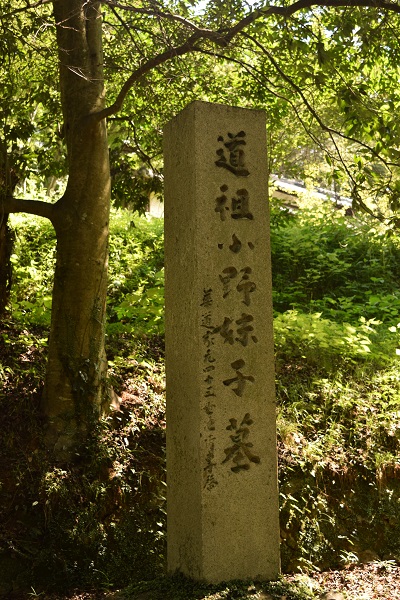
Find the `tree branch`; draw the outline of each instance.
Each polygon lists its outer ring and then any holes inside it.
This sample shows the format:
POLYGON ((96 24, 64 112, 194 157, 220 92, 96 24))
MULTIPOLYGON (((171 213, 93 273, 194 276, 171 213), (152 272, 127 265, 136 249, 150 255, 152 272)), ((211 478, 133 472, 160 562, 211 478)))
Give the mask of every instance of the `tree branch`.
POLYGON ((127 24, 121 17, 118 12, 114 7, 115 6, 111 6, 111 10, 112 12, 125 30, 130 38, 134 46, 139 54, 141 53, 137 43, 133 36, 131 31, 127 24))
POLYGON ((272 55, 259 41, 249 34, 242 32, 242 35, 253 42, 268 58, 278 73, 296 92, 301 98, 310 113, 315 118, 322 130, 326 131, 330 136, 335 135, 341 138, 359 145, 367 150, 376 158, 380 161, 390 170, 390 166, 399 166, 398 164, 387 161, 372 147, 358 139, 346 135, 341 132, 330 127, 323 122, 321 118, 311 105, 301 88, 284 72, 272 55))
MULTIPOLYGON (((112 105, 96 113, 92 113, 88 118, 90 120, 94 119, 99 121, 112 115, 119 112, 128 93, 133 86, 142 76, 156 67, 164 63, 173 58, 187 54, 196 50, 195 44, 202 36, 197 33, 192 36, 183 44, 177 47, 173 47, 158 55, 150 59, 138 68, 126 81, 122 87, 116 99, 112 105)), ((222 37, 218 33, 210 32, 214 35, 212 37, 216 39, 222 37)))
POLYGON ((19 13, 25 12, 31 10, 33 10, 40 7, 51 3, 54 0, 39 0, 35 3, 31 4, 28 1, 24 7, 14 9, 14 10, 9 12, 2 15, 1 16, 2 19, 6 19, 14 16, 19 13))
POLYGON ((149 16, 154 16, 163 19, 170 20, 182 23, 186 27, 195 31, 199 31, 199 27, 195 23, 184 17, 173 13, 160 10, 156 7, 152 8, 144 8, 132 6, 128 6, 120 3, 113 0, 100 0, 100 3, 105 5, 109 7, 113 10, 117 8, 123 10, 136 13, 134 14, 143 14, 149 16))
POLYGON ((379 8, 397 13, 400 13, 400 4, 384 0, 297 0, 295 3, 284 6, 276 6, 268 5, 251 12, 242 19, 225 33, 225 40, 228 43, 247 26, 251 24, 262 17, 279 16, 287 18, 300 11, 307 8, 311 8, 315 6, 319 7, 336 8, 356 7, 367 8, 379 8))
POLYGON ((41 201, 20 199, 12 197, 7 197, 0 200, 0 209, 2 214, 17 213, 25 213, 32 214, 52 220, 54 216, 54 210, 55 204, 52 204, 41 201))
POLYGON ((156 67, 176 57, 181 56, 200 49, 196 44, 201 41, 209 40, 216 45, 226 47, 232 40, 248 26, 259 19, 275 15, 282 16, 286 18, 301 10, 315 6, 326 7, 355 7, 378 8, 400 13, 400 4, 384 0, 298 0, 291 5, 283 6, 266 6, 251 12, 229 29, 221 31, 215 31, 198 27, 195 23, 183 17, 157 9, 148 9, 125 5, 114 0, 100 0, 101 3, 108 6, 112 9, 116 8, 165 19, 179 22, 186 28, 195 32, 180 46, 171 47, 162 53, 148 60, 132 73, 122 87, 113 104, 97 113, 93 113, 87 118, 98 121, 115 114, 120 110, 127 95, 135 83, 144 75, 156 67))
POLYGON ((315 6, 331 8, 359 7, 364 8, 379 8, 397 13, 400 13, 400 5, 396 3, 385 0, 302 0, 298 0, 290 5, 280 7, 276 6, 267 6, 258 10, 265 16, 268 16, 272 14, 287 17, 303 9, 315 6))

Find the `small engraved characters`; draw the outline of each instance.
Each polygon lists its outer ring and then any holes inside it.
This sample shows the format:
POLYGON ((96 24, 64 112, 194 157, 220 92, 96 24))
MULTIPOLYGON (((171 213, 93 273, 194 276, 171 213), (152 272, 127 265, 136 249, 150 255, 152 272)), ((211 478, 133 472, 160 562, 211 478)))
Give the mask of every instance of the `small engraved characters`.
MULTIPOLYGON (((203 360, 205 364, 204 372, 208 372, 212 370, 215 370, 215 367, 211 364, 216 362, 216 360, 212 355, 210 347, 207 346, 207 344, 206 344, 207 350, 204 356, 203 360)), ((203 342, 204 340, 204 335, 203 337, 203 342)))
POLYGON ((201 303, 200 306, 205 307, 211 307, 212 305, 212 289, 210 288, 203 290, 203 298, 201 303))
POLYGON ((206 405, 203 410, 204 410, 208 417, 207 428, 210 431, 215 431, 215 422, 213 414, 216 405, 209 401, 206 405))
POLYGON ((210 328, 211 326, 211 313, 210 311, 206 313, 204 313, 202 314, 201 319, 201 326, 205 328, 210 328))
POLYGON ((213 471, 217 464, 215 461, 215 447, 214 443, 213 438, 210 438, 209 443, 209 448, 206 457, 206 465, 203 470, 204 476, 204 482, 203 487, 210 491, 218 484, 213 471))
POLYGON ((215 461, 215 437, 213 432, 215 431, 215 421, 213 413, 216 405, 211 402, 209 400, 203 409, 207 416, 207 421, 206 426, 209 433, 206 439, 206 444, 208 448, 205 461, 205 466, 203 470, 203 478, 204 482, 203 487, 210 491, 218 484, 214 474, 214 468, 218 465, 215 461))
POLYGON ((211 312, 213 304, 212 288, 204 288, 200 305, 203 309, 201 315, 201 327, 205 329, 202 339, 205 348, 205 352, 203 356, 203 369, 204 377, 203 381, 205 385, 204 394, 204 398, 211 398, 216 396, 214 385, 214 373, 216 360, 213 355, 212 348, 214 345, 214 328, 211 322, 212 316, 211 312))
POLYGON ((238 220, 239 219, 244 219, 253 220, 253 215, 250 211, 249 206, 250 201, 249 198, 249 193, 246 189, 242 188, 236 191, 236 196, 232 197, 229 205, 228 196, 224 193, 228 191, 228 186, 224 184, 220 188, 222 195, 217 197, 215 201, 215 212, 220 214, 220 221, 225 221, 229 212, 232 219, 238 220))
POLYGON ((239 397, 242 397, 244 392, 245 386, 248 381, 254 384, 255 378, 250 375, 247 376, 242 374, 241 369, 245 366, 245 362, 243 359, 239 359, 231 363, 231 367, 236 372, 236 376, 230 379, 224 380, 223 383, 225 386, 229 387, 236 384, 236 387, 232 387, 232 391, 239 397))
POLYGON ((225 454, 225 458, 222 462, 222 464, 232 461, 235 465, 230 468, 235 473, 245 470, 249 470, 252 462, 256 464, 260 464, 260 457, 254 454, 251 450, 253 444, 248 441, 250 433, 250 427, 253 423, 249 413, 246 413, 239 426, 237 419, 233 418, 229 419, 230 425, 226 427, 227 430, 232 432, 230 436, 232 443, 232 445, 224 450, 225 454))
POLYGON ((204 345, 208 348, 209 348, 214 345, 214 340, 213 333, 212 329, 208 328, 202 337, 204 345))
POLYGON ((218 166, 226 169, 237 176, 248 176, 249 172, 245 164, 245 156, 244 147, 246 143, 245 139, 246 135, 245 131, 240 131, 236 134, 228 133, 225 141, 223 136, 218 136, 218 142, 222 143, 224 147, 217 150, 218 159, 214 162, 218 166))
MULTIPOLYGON (((215 367, 216 359, 213 357, 212 352, 210 347, 208 347, 203 357, 203 369, 204 377, 203 381, 205 385, 204 397, 207 398, 216 397, 214 386, 214 373, 215 367)), ((213 332, 209 330, 207 333, 212 334, 213 332)), ((211 337, 207 339, 212 339, 211 337)), ((204 342, 204 335, 203 340, 204 342)))

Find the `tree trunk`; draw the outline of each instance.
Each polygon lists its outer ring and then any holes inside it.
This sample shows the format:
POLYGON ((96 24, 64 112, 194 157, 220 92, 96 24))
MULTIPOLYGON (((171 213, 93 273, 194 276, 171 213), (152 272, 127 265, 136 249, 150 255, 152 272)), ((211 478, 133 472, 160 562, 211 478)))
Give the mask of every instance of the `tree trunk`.
POLYGON ((11 289, 12 271, 12 267, 10 259, 12 252, 14 240, 14 235, 8 224, 8 214, 0 214, 0 318, 3 316, 8 302, 11 289))
POLYGON ((78 445, 85 440, 108 401, 106 390, 106 372, 107 366, 104 347, 104 335, 107 277, 110 191, 110 175, 105 121, 92 120, 88 116, 104 108, 104 96, 101 17, 98 4, 81 0, 57 0, 53 2, 59 52, 61 94, 68 159, 69 177, 65 194, 55 205, 52 220, 57 234, 57 253, 48 362, 43 400, 43 408, 47 421, 46 439, 48 446, 54 450, 59 460, 67 460, 72 457, 78 445))
POLYGON ((12 265, 10 260, 13 248, 15 236, 8 223, 9 215, 3 211, 3 198, 12 196, 18 181, 18 177, 15 170, 12 166, 8 155, 6 143, 0 141, 0 203, 1 207, 0 214, 0 317, 2 317, 8 302, 11 289, 12 273, 12 265))

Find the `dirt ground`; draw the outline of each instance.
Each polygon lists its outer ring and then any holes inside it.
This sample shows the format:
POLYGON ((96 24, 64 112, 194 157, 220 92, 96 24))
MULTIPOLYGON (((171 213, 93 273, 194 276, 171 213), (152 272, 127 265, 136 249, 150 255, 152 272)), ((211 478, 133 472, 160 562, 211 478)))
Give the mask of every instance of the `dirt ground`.
MULTIPOLYGON (((309 578, 309 583, 315 591, 315 599, 328 600, 400 600, 400 566, 386 562, 375 562, 358 566, 351 566, 339 571, 331 571, 311 574, 309 578)), ((152 600, 148 592, 137 596, 125 595, 123 591, 105 592, 87 592, 81 593, 77 591, 66 596, 54 595, 40 595, 36 596, 32 594, 24 597, 15 597, 9 600, 26 600, 34 598, 40 598, 40 600, 152 600)), ((269 600, 270 596, 263 594, 262 598, 269 600)), ((296 576, 287 576, 288 581, 296 576)), ((286 596, 282 596, 281 600, 286 600, 286 596)), ((253 598, 260 598, 258 594, 253 598)))

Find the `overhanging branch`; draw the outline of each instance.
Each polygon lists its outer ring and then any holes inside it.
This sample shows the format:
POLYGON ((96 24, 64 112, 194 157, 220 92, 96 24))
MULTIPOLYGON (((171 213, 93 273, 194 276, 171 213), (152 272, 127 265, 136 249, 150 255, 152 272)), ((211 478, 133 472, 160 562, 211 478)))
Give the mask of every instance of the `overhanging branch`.
POLYGON ((39 0, 36 2, 32 3, 26 2, 25 6, 23 7, 17 8, 13 10, 0 16, 4 20, 14 16, 19 13, 21 13, 29 11, 51 3, 54 0, 39 0))
POLYGON ((41 201, 21 199, 11 197, 7 197, 0 200, 0 210, 2 214, 17 213, 27 213, 46 218, 52 221, 54 214, 54 210, 55 204, 52 204, 41 201))
MULTIPOLYGON (((196 46, 195 45, 201 36, 197 34, 193 34, 185 43, 180 46, 171 48, 147 61, 136 70, 132 74, 126 81, 122 87, 116 99, 112 105, 96 113, 92 113, 89 117, 89 119, 101 120, 119 112, 128 93, 135 83, 144 75, 156 67, 164 63, 173 58, 187 54, 196 50, 196 46)), ((222 37, 218 34, 214 34, 215 37, 222 37)))
POLYGON ((319 1, 315 0, 299 0, 290 5, 280 7, 274 6, 269 6, 259 9, 259 11, 266 16, 273 14, 288 17, 301 10, 317 6, 331 8, 359 7, 362 8, 379 8, 400 14, 400 5, 394 2, 390 2, 386 0, 323 0, 319 1))
POLYGON ((269 51, 256 39, 252 36, 243 32, 242 35, 253 42, 267 57, 278 73, 295 91, 300 97, 308 110, 318 123, 322 130, 326 131, 330 136, 335 135, 345 140, 358 144, 364 148, 380 161, 390 170, 390 167, 399 165, 386 160, 373 148, 360 140, 347 135, 326 125, 318 114, 311 105, 302 90, 294 81, 291 77, 286 74, 269 51))
POLYGON ((114 11, 117 8, 126 11, 148 16, 152 16, 167 20, 179 22, 189 29, 197 32, 200 28, 195 23, 184 17, 167 11, 158 9, 157 7, 149 8, 131 6, 112 0, 100 0, 100 3, 109 7, 114 11))
POLYGON ((267 5, 249 13, 232 27, 228 29, 216 31, 199 27, 193 21, 166 11, 161 11, 157 7, 150 9, 132 6, 113 0, 100 0, 101 3, 115 9, 116 8, 178 22, 185 28, 193 32, 182 45, 170 48, 148 60, 132 73, 122 87, 113 104, 99 112, 90 114, 89 119, 101 120, 119 112, 128 93, 135 83, 143 76, 156 67, 174 58, 196 51, 200 51, 200 43, 207 40, 218 46, 226 47, 239 34, 247 27, 257 20, 273 16, 280 16, 287 18, 299 11, 317 6, 331 8, 359 7, 364 8, 378 8, 400 14, 400 4, 384 0, 298 0, 292 4, 284 6, 275 6, 267 5))

